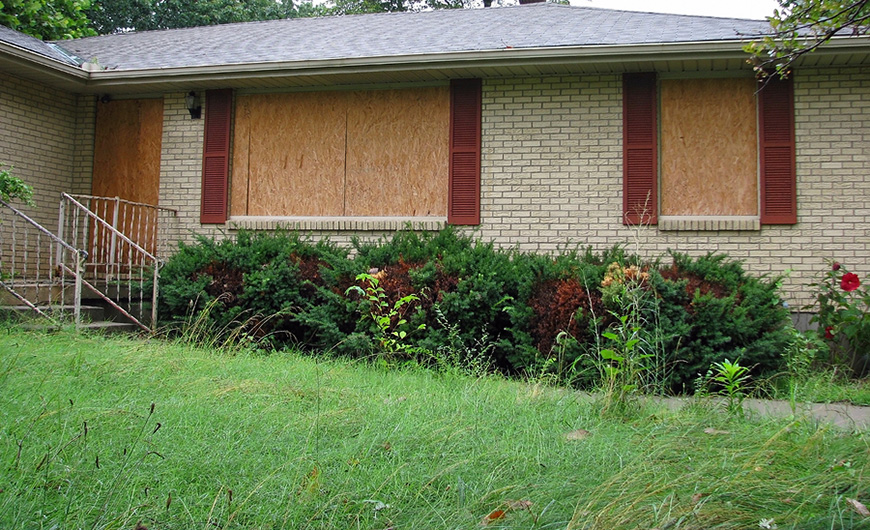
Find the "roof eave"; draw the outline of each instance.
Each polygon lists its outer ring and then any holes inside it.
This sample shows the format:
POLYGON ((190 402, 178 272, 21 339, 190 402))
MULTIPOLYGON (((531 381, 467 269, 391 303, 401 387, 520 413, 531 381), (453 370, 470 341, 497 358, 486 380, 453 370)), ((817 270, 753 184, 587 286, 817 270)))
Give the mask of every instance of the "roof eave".
POLYGON ((6 42, 0 42, 0 66, 11 67, 17 72, 28 77, 36 78, 42 81, 51 82, 65 86, 80 85, 84 84, 89 78, 88 72, 75 65, 67 64, 38 53, 22 48, 6 42))
POLYGON ((734 41, 664 44, 608 45, 535 48, 507 48, 479 51, 336 59, 215 65, 188 67, 127 70, 109 70, 92 72, 88 85, 95 90, 113 88, 130 84, 164 82, 174 83, 185 82, 195 84, 219 80, 227 82, 238 79, 313 76, 422 70, 483 70, 511 65, 584 64, 605 63, 626 65, 625 70, 635 70, 637 63, 688 59, 742 59, 747 57, 740 42, 734 41))
MULTIPOLYGON (((706 65, 727 63, 729 68, 751 69, 743 60, 748 58, 742 46, 752 38, 748 37, 745 41, 730 40, 675 43, 550 47, 544 48, 506 48, 476 51, 298 61, 246 63, 186 67, 125 70, 85 70, 0 41, 0 66, 12 64, 16 71, 52 84, 82 93, 174 90, 181 87, 233 87, 244 82, 288 79, 300 86, 323 86, 331 83, 342 84, 357 76, 373 79, 393 77, 410 74, 433 81, 463 76, 472 77, 500 77, 513 68, 527 68, 539 71, 582 72, 605 65, 608 71, 634 71, 654 69, 656 65, 676 63, 683 61, 707 61, 706 65)), ((813 53, 813 57, 870 53, 870 37, 837 37, 813 53)))

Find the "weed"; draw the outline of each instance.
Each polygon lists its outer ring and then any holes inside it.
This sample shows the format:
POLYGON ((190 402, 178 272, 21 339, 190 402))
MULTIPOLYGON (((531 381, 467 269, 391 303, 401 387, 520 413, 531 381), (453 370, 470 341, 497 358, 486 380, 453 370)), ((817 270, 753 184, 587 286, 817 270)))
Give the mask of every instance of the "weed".
MULTIPOLYGON (((407 342, 408 332, 405 328, 407 323, 406 314, 411 303, 419 301, 419 297, 413 293, 401 297, 391 305, 383 288, 379 286, 379 278, 375 275, 363 273, 356 276, 356 280, 365 284, 364 288, 357 285, 352 286, 347 289, 345 295, 354 292, 365 298, 368 302, 368 316, 373 322, 375 326, 375 342, 379 352, 389 358, 396 354, 413 356, 420 350, 407 342)), ((415 330, 422 330, 426 328, 426 324, 419 324, 415 330)))
POLYGON ((621 413, 627 412, 633 408, 635 398, 643 380, 643 375, 648 369, 646 362, 653 355, 643 353, 639 347, 641 340, 639 336, 641 328, 630 324, 628 315, 618 316, 618 322, 601 335, 608 341, 604 344, 609 347, 602 348, 598 353, 601 359, 599 365, 603 390, 603 398, 602 415, 607 415, 614 412, 621 413))
POLYGON ((700 379, 699 386, 714 386, 716 394, 726 399, 726 411, 734 417, 744 417, 743 403, 747 394, 747 384, 751 377, 749 368, 739 364, 739 360, 731 361, 726 358, 722 361, 713 363, 704 377, 700 379))

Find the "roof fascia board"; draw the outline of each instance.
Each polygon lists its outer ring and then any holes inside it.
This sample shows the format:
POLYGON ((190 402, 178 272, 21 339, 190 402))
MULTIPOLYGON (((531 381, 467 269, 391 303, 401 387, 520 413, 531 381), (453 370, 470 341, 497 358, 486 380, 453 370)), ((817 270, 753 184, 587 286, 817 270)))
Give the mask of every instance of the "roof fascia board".
POLYGON ((4 42, 0 42, 0 58, 41 73, 48 73, 66 80, 74 80, 82 82, 86 81, 89 77, 88 72, 77 66, 62 63, 56 60, 11 44, 4 42))
POLYGON ((107 87, 140 82, 178 82, 223 79, 259 78, 421 70, 439 68, 448 69, 481 68, 529 64, 577 64, 647 62, 667 60, 723 58, 747 58, 741 43, 733 41, 696 43, 561 47, 543 48, 515 48, 481 51, 361 58, 287 62, 249 63, 195 67, 95 71, 91 73, 89 85, 93 87, 107 87))
MULTIPOLYGON (((482 69, 508 66, 536 65, 622 63, 647 63, 667 61, 717 59, 742 59, 750 57, 742 48, 746 41, 708 41, 691 43, 581 46, 538 48, 508 48, 482 51, 317 60, 259 63, 246 63, 192 67, 127 70, 91 71, 88 84, 91 88, 114 87, 131 84, 162 82, 186 82, 287 77, 298 77, 361 73, 382 73, 436 69, 482 69)), ((813 53, 819 55, 870 52, 870 36, 834 38, 813 53)))

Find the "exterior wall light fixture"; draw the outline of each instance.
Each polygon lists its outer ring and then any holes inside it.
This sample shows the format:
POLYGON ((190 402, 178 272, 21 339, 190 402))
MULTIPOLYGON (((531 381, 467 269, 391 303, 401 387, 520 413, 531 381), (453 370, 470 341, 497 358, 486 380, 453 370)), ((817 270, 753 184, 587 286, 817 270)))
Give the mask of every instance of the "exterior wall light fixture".
POLYGON ((201 112, 202 108, 199 96, 193 91, 190 91, 184 98, 186 107, 190 114, 191 119, 201 119, 201 112))

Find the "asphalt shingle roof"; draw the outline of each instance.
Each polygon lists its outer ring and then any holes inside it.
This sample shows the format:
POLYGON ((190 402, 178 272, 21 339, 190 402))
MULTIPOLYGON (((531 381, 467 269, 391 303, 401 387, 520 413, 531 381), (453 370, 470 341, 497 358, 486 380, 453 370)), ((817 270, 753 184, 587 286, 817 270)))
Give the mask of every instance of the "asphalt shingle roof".
POLYGON ((437 53, 486 51, 513 48, 539 48, 573 46, 620 45, 740 40, 770 30, 766 21, 622 11, 541 3, 521 6, 478 9, 443 10, 413 13, 391 13, 266 21, 101 36, 57 42, 63 48, 85 60, 94 60, 108 69, 127 70, 353 58, 396 57, 437 53))
POLYGON ((0 42, 4 42, 43 56, 68 64, 77 64, 74 60, 60 51, 53 45, 38 39, 11 29, 4 26, 0 26, 0 42))

